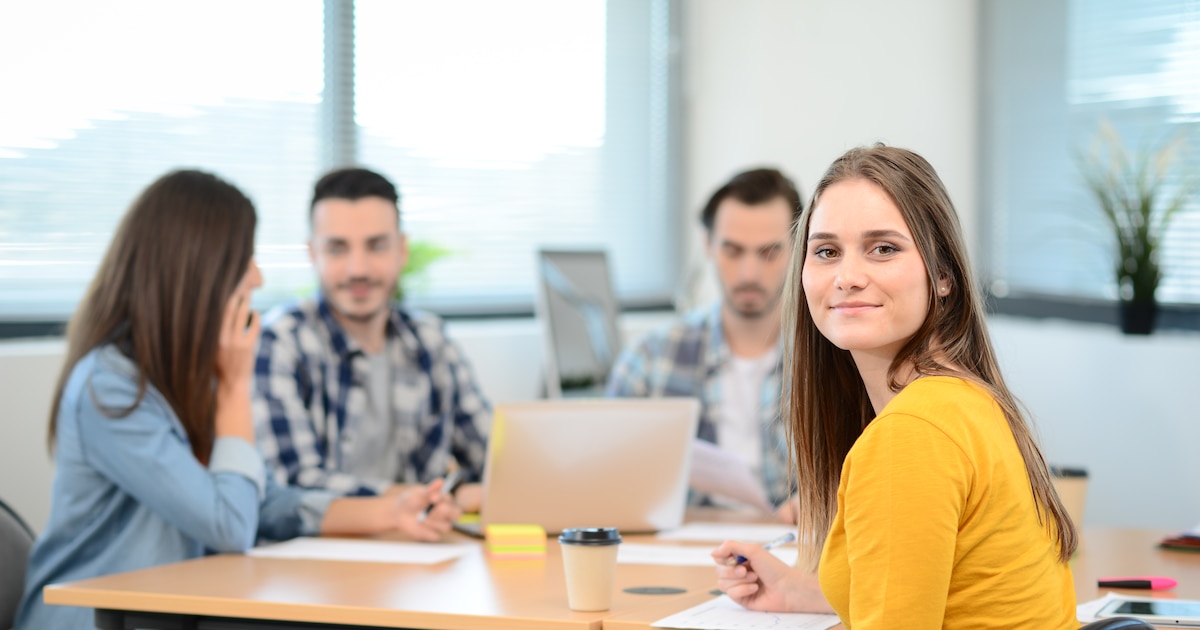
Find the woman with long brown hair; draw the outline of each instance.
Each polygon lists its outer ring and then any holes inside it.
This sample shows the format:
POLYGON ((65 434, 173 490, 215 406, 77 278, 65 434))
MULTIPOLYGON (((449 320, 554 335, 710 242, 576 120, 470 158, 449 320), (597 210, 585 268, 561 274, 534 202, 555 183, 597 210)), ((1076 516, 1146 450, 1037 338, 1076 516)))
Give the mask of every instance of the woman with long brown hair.
POLYGON ((20 629, 92 627, 92 610, 42 604, 42 588, 50 583, 81 579, 187 559, 210 552, 242 552, 260 537, 279 540, 303 534, 402 531, 419 540, 435 540, 448 529, 459 510, 440 497, 440 481, 399 495, 367 498, 338 498, 328 493, 281 487, 270 479, 254 443, 251 397, 254 351, 260 327, 258 315, 250 310, 250 295, 263 281, 253 256, 256 215, 251 201, 236 187, 209 173, 185 170, 168 173, 150 185, 129 208, 67 332, 67 355, 50 414, 49 437, 56 463, 50 520, 31 551, 25 591, 15 626, 20 629))
POLYGON ((1077 628, 1072 574, 1067 562, 1077 546, 1076 530, 1051 485, 1050 474, 1029 427, 1002 378, 989 337, 955 210, 939 177, 927 160, 909 150, 883 146, 850 150, 831 165, 798 223, 784 306, 788 348, 784 397, 800 492, 801 567, 790 568, 756 546, 729 541, 714 551, 720 587, 747 608, 778 611, 836 612, 847 628, 1077 628), (727 566, 726 559, 741 555, 748 561, 727 566))

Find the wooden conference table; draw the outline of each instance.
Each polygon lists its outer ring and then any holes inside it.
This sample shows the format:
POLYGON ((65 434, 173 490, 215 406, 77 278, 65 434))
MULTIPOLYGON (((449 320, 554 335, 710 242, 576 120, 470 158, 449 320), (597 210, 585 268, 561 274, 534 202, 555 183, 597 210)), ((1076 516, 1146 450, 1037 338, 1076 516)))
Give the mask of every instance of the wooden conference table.
MULTIPOLYGON (((1195 552, 1157 549, 1157 543, 1167 535, 1179 533, 1163 530, 1117 529, 1112 528, 1085 528, 1079 552, 1071 564, 1075 582, 1077 601, 1081 603, 1099 598, 1109 591, 1143 598, 1147 596, 1184 599, 1200 599, 1200 553, 1195 552), (1154 592, 1144 590, 1100 589, 1097 584, 1099 577, 1149 575, 1173 577, 1179 581, 1178 587, 1172 591, 1154 592)), ((644 606, 637 610, 621 613, 614 611, 614 615, 604 621, 603 630, 648 630, 654 621, 705 601, 708 597, 698 594, 682 595, 675 601, 644 606)))
MULTIPOLYGON (((618 565, 616 592, 610 611, 583 614, 568 610, 558 543, 550 540, 544 560, 492 560, 480 547, 461 559, 434 565, 415 565, 279 559, 222 555, 46 588, 46 603, 98 608, 97 621, 101 630, 213 628, 323 628, 538 629, 641 630, 660 618, 712 598, 715 579, 712 567, 618 565), (627 587, 680 587, 685 593, 668 595, 640 595, 623 592, 627 587), (283 623, 257 623, 265 619, 283 623)), ((1179 588, 1159 596, 1200 599, 1200 553, 1158 550, 1154 545, 1169 532, 1119 529, 1087 529, 1073 568, 1080 602, 1102 596, 1095 582, 1102 575, 1165 575, 1179 579, 1179 588)), ((650 542, 653 537, 627 536, 627 542, 650 542)), ((713 520, 702 515, 692 520, 713 520)))

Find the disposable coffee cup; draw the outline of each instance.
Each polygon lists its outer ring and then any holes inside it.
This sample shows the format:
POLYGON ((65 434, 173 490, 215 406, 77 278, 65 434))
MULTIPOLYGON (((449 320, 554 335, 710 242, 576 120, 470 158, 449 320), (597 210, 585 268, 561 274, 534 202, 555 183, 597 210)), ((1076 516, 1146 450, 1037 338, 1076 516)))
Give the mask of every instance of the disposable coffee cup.
POLYGON ((561 546, 569 609, 577 611, 602 611, 610 609, 614 592, 618 547, 622 539, 616 528, 573 528, 564 530, 558 539, 561 546))
POLYGON ((1061 501, 1069 516, 1077 527, 1082 527, 1086 500, 1086 494, 1088 482, 1088 475, 1086 470, 1081 468, 1051 467, 1052 481, 1061 501))

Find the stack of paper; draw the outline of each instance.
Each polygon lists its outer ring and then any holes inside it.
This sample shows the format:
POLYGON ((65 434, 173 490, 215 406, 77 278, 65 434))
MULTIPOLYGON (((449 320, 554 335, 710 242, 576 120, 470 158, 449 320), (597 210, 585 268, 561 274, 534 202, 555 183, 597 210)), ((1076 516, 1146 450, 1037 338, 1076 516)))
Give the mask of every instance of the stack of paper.
POLYGON ((544 557, 546 553, 546 532, 542 526, 534 524, 490 524, 485 527, 485 539, 487 552, 494 558, 518 559, 523 558, 537 558, 544 557))

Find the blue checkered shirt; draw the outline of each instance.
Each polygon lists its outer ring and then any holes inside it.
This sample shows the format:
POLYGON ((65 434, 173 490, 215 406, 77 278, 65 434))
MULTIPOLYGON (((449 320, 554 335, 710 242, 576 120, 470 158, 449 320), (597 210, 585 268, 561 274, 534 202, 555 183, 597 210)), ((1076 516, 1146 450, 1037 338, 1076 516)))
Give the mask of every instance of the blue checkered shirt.
MULTIPOLYGON (((648 334, 623 352, 610 374, 606 392, 608 396, 629 397, 689 396, 699 398, 702 406, 697 437, 716 444, 721 411, 720 372, 732 355, 722 335, 719 303, 711 307, 695 310, 667 327, 648 334)), ((778 506, 792 494, 786 436, 780 415, 781 383, 781 367, 778 363, 767 375, 760 394, 760 417, 762 456, 761 476, 768 498, 778 506)), ((703 498, 692 497, 703 503, 703 498)))
POLYGON ((333 316, 325 299, 319 298, 276 308, 266 315, 256 361, 254 409, 257 441, 267 464, 280 483, 311 488, 321 488, 348 495, 373 495, 381 492, 393 483, 427 483, 446 474, 451 460, 456 460, 470 482, 482 478, 491 411, 460 348, 445 336, 442 321, 433 315, 393 307, 387 322, 385 353, 392 366, 391 403, 399 462, 397 479, 361 479, 345 472, 343 464, 354 429, 363 417, 372 416, 368 396, 369 360, 354 339, 347 334, 333 316))

